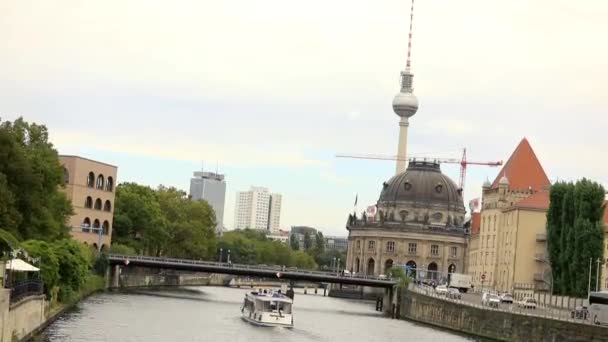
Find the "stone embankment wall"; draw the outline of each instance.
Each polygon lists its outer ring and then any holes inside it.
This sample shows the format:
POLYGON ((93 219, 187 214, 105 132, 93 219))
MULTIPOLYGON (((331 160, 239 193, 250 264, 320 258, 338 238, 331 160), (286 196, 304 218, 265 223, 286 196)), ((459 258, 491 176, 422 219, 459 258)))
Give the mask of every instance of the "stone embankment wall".
POLYGON ((29 335, 44 323, 46 319, 45 314, 45 295, 29 297, 17 303, 10 304, 10 289, 0 289, 0 342, 12 342, 14 337, 20 340, 29 335))
POLYGON ((401 294, 400 311, 400 318, 437 326, 464 333, 502 341, 549 341, 553 342, 572 341, 608 341, 608 328, 585 324, 550 319, 522 314, 490 310, 465 305, 428 296, 407 290, 403 290, 401 294))
MULTIPOLYGON (((139 287, 182 286, 219 286, 226 285, 229 280, 227 276, 214 274, 200 273, 183 273, 177 274, 161 272, 144 268, 120 268, 118 278, 118 282, 110 281, 110 287, 128 288, 139 287)), ((112 274, 110 276, 116 277, 116 270, 111 270, 112 274)))

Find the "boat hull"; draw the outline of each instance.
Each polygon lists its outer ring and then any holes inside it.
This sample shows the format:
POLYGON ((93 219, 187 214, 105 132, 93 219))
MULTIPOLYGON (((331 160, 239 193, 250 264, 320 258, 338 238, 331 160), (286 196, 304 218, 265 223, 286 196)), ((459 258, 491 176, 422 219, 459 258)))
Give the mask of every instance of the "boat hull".
POLYGON ((265 327, 274 327, 293 328, 293 324, 289 323, 275 322, 271 322, 255 320, 246 316, 242 316, 242 319, 247 322, 256 326, 265 327))

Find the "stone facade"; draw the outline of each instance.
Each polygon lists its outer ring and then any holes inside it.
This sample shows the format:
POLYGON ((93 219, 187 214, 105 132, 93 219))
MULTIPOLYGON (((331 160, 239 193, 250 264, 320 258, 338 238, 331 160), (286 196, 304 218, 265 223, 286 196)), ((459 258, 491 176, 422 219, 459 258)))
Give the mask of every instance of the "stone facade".
POLYGON ((28 336, 38 329, 46 321, 45 312, 46 303, 44 295, 29 297, 17 303, 10 305, 10 289, 0 289, 0 342, 9 342, 14 341, 14 337, 20 340, 28 336))
POLYGON ((377 205, 377 214, 373 217, 365 217, 357 218, 351 215, 347 225, 349 232, 346 268, 355 273, 371 275, 385 274, 393 265, 406 266, 415 272, 410 275, 443 281, 448 273, 465 272, 465 260, 467 245, 467 231, 464 227, 464 216, 465 212, 461 192, 451 179, 442 174, 437 163, 411 161, 407 171, 395 176, 384 184, 377 205))
POLYGON ((65 189, 67 197, 71 200, 74 211, 74 215, 69 220, 69 224, 73 238, 96 248, 98 247, 99 241, 98 231, 85 228, 102 228, 101 248, 107 248, 111 243, 115 192, 117 181, 117 167, 115 166, 75 156, 60 156, 60 160, 64 167, 65 189))

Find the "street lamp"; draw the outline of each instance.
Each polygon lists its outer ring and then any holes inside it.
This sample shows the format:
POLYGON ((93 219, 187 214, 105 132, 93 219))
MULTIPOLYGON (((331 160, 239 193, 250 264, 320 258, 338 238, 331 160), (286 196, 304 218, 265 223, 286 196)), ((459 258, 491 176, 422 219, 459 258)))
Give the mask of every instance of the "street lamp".
POLYGON ((101 227, 90 227, 90 226, 86 224, 82 224, 81 227, 81 228, 83 232, 87 232, 88 230, 92 230, 97 232, 98 234, 98 240, 97 247, 98 253, 101 253, 101 246, 102 242, 103 228, 101 227))
POLYGON ((219 260, 220 264, 222 262, 222 258, 223 248, 220 248, 219 251, 219 260))
POLYGON ((337 265, 336 272, 339 273, 340 271, 340 258, 338 258, 337 261, 337 265))
POLYGON ((230 251, 231 253, 230 249, 228 249, 227 254, 227 263, 231 264, 230 263, 230 251))

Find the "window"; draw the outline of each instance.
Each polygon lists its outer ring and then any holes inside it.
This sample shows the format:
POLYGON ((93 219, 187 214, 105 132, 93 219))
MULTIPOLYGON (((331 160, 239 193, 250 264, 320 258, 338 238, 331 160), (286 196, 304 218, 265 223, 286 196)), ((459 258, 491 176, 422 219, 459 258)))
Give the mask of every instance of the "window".
POLYGON ((89 196, 88 196, 85 201, 85 205, 84 203, 85 208, 92 208, 93 204, 93 201, 91 197, 89 196))
POLYGON ((64 167, 63 169, 64 173, 64 184, 68 184, 70 179, 70 177, 68 169, 64 167))
POLYGON ((94 209, 99 210, 103 209, 102 208, 102 203, 101 199, 97 198, 99 199, 96 199, 94 209))
POLYGON ((368 241, 368 250, 372 251, 375 250, 375 241, 368 241))
POLYGON ((114 183, 113 181, 113 177, 109 176, 107 179, 106 184, 106 191, 113 191, 113 187, 114 183))
POLYGON ((93 224, 93 228, 100 228, 100 221, 97 219, 96 218, 93 224))
POLYGON ((411 254, 416 254, 417 252, 417 244, 415 243, 408 243, 408 253, 411 254))
POLYGON ((103 190, 104 186, 104 176, 100 174, 97 178, 96 188, 100 190, 103 190))
POLYGON ((393 241, 388 241, 386 247, 386 251, 389 252, 394 252, 395 250, 395 242, 393 241))
POLYGON ((88 228, 90 228, 91 224, 90 220, 87 216, 83 221, 82 226, 83 231, 88 232, 88 228))
POLYGON ((453 246, 451 247, 450 248, 450 256, 454 258, 457 257, 457 247, 453 246))
POLYGON ((431 255, 434 256, 438 256, 439 254, 439 246, 437 245, 431 245, 431 255))
POLYGON ((93 172, 89 172, 87 179, 87 186, 93 188, 94 186, 95 180, 95 176, 93 172))
POLYGON ((111 202, 108 200, 106 200, 104 206, 104 211, 110 212, 111 210, 111 202))
POLYGON ((103 222, 102 227, 103 235, 108 235, 109 231, 109 223, 107 220, 103 222))

